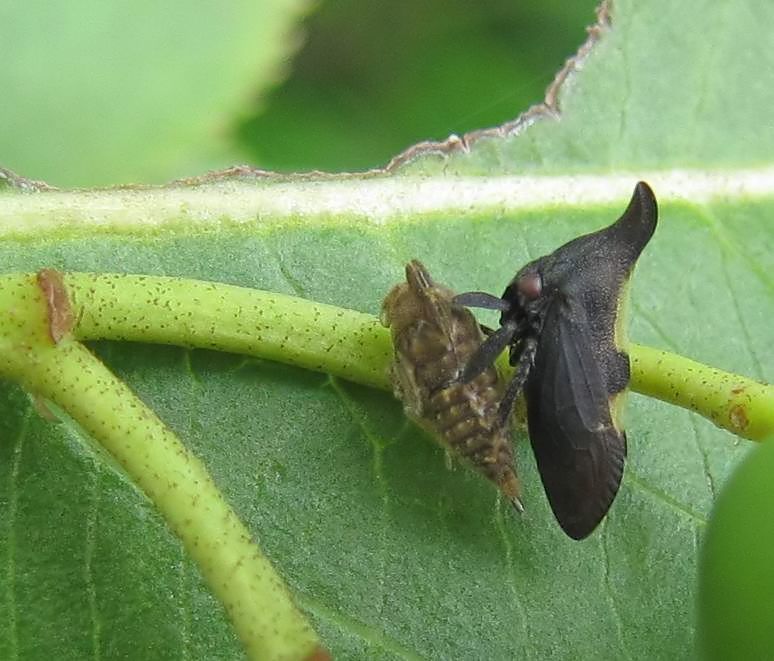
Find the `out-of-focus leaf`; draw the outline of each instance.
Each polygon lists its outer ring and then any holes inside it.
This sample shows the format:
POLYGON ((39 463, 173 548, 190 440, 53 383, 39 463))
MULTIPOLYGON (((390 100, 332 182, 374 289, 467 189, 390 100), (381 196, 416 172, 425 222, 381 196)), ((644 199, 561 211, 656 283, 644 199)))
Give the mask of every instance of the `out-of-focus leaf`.
POLYGON ((228 126, 236 113, 244 111, 281 73, 282 58, 290 55, 299 41, 292 28, 308 3, 304 0, 271 0, 222 3, 143 2, 79 0, 65 3, 33 2, 9 3, 0 12, 0 51, 4 55, 0 73, 0 158, 4 166, 56 185, 77 186, 158 181, 191 174, 213 164, 228 164, 234 158, 228 140, 228 126))
POLYGON ((771 553, 774 542, 774 444, 768 441, 764 446, 756 449, 732 476, 718 501, 707 535, 703 557, 700 610, 703 651, 708 659, 767 659, 774 648, 774 629, 771 625, 771 609, 774 601, 774 566, 771 553))
POLYGON ((367 169, 385 164, 396 152, 417 141, 435 139, 508 120, 533 103, 538 102, 558 67, 576 48, 583 36, 583 27, 593 19, 594 0, 569 3, 553 0, 514 3, 506 0, 472 4, 463 0, 396 1, 386 4, 340 1, 325 3, 309 21, 307 43, 294 62, 294 76, 271 94, 266 105, 242 125, 239 133, 252 160, 262 167, 285 172, 318 169, 333 171, 367 169))

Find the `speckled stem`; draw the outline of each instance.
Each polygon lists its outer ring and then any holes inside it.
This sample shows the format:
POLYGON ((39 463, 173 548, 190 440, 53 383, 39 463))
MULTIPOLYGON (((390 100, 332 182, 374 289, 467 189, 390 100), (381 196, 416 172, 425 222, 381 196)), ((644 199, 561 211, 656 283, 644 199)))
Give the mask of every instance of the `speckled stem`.
POLYGON ((270 359, 340 376, 352 381, 383 389, 389 388, 387 366, 393 353, 389 333, 374 316, 282 294, 209 282, 167 277, 105 274, 68 273, 63 277, 73 304, 76 325, 73 333, 81 340, 100 339, 139 341, 218 350, 270 359))
POLYGON ((251 659, 288 659, 321 658, 315 633, 292 602, 287 589, 224 498, 201 463, 143 403, 93 355, 69 333, 67 301, 61 290, 61 276, 50 271, 35 275, 2 276, 0 284, 0 374, 17 379, 27 389, 50 400, 62 408, 124 467, 128 474, 152 500, 199 567, 207 583, 225 607, 251 659))
MULTIPOLYGON (((262 357, 330 373, 371 386, 388 389, 387 369, 392 353, 389 333, 374 316, 278 294, 206 282, 162 277, 45 272, 38 274, 0 276, 0 373, 58 404, 112 454, 154 502, 201 569, 212 590, 224 604, 252 659, 327 658, 310 627, 293 605, 282 582, 213 483, 205 468, 143 403, 78 341, 92 339, 134 340, 222 350, 262 357)), ((756 441, 774 434, 774 388, 653 348, 631 345, 632 389, 697 412, 729 431, 756 441)))
MULTIPOLYGON (((76 335, 81 339, 107 339, 155 342, 214 349, 257 356, 333 374, 368 386, 389 389, 387 368, 393 354, 388 331, 371 315, 280 294, 213 283, 162 277, 68 273, 64 279, 75 303, 76 335)), ((774 387, 730 374, 670 353, 637 345, 630 345, 633 390, 697 412, 728 431, 758 441, 774 433, 774 387)))
POLYGON ((745 377, 719 370, 675 354, 641 345, 631 345, 632 389, 641 393, 696 412, 707 418, 720 427, 747 439, 761 441, 774 436, 774 386, 757 382, 745 377))

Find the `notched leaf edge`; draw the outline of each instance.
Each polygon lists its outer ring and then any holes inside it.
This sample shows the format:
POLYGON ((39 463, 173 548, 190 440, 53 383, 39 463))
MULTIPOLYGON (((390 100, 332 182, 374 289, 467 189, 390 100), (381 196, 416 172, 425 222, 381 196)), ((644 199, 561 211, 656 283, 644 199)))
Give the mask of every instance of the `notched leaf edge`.
MULTIPOLYGON (((201 175, 173 180, 163 185, 121 185, 91 190, 145 190, 172 187, 194 187, 222 181, 259 179, 280 182, 317 180, 341 180, 371 178, 393 173, 402 167, 422 157, 430 155, 446 157, 457 152, 467 153, 476 142, 482 139, 512 137, 519 134, 537 121, 550 118, 555 120, 561 113, 559 96, 566 82, 577 74, 596 45, 612 25, 611 17, 613 0, 602 0, 596 11, 596 22, 587 28, 588 37, 574 55, 568 58, 547 88, 543 102, 532 106, 512 120, 498 126, 472 131, 460 136, 453 134, 443 141, 425 141, 415 144, 393 157, 385 166, 361 172, 344 172, 332 173, 315 170, 306 172, 279 173, 243 164, 208 172, 201 175)), ((50 191, 58 189, 43 182, 26 179, 0 166, 0 185, 5 179, 11 188, 26 192, 50 191)))
POLYGON ((394 157, 390 161, 379 173, 390 173, 419 158, 431 154, 446 156, 458 151, 466 152, 470 150, 474 143, 483 138, 501 138, 515 136, 539 120, 547 118, 556 119, 561 113, 559 102, 559 95, 566 82, 579 72, 583 64, 602 37, 611 27, 612 0, 602 0, 596 11, 596 22, 587 28, 587 38, 574 55, 568 58, 547 88, 543 102, 532 106, 513 120, 498 126, 469 132, 461 136, 452 135, 443 141, 425 141, 412 146, 394 157))

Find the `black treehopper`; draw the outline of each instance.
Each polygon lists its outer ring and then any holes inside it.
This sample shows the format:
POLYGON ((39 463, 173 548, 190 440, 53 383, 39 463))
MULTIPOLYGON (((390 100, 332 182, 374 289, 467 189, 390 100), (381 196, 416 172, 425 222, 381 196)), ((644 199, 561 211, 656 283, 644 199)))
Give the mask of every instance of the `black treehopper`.
POLYGON ((394 346, 395 356, 391 369, 391 378, 396 396, 402 401, 407 415, 427 430, 451 453, 466 461, 495 484, 517 510, 521 510, 520 487, 514 468, 509 435, 499 420, 498 409, 504 390, 504 382, 493 365, 486 365, 467 381, 461 382, 460 376, 465 365, 483 343, 484 337, 475 317, 465 307, 451 303, 455 293, 434 282, 422 264, 415 260, 406 265, 406 283, 397 284, 385 298, 382 309, 382 323, 390 328, 394 346))
POLYGON ((626 286, 636 261, 656 228, 657 204, 650 186, 639 181, 625 213, 614 224, 599 231, 576 238, 550 254, 530 262, 517 273, 500 298, 479 291, 456 296, 455 303, 501 311, 500 327, 484 342, 466 366, 461 379, 467 382, 489 366, 507 346, 515 373, 500 403, 499 418, 504 424, 522 388, 526 399, 528 432, 546 494, 560 526, 573 539, 583 539, 591 533, 607 513, 621 484, 627 440, 621 421, 623 398, 629 384, 630 372, 624 325, 626 286))

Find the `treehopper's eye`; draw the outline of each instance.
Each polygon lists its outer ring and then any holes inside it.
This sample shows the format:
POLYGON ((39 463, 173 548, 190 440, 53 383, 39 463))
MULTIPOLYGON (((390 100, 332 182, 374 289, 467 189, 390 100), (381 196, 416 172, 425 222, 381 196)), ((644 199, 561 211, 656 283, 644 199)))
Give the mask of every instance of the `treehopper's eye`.
POLYGON ((518 281, 517 284, 518 291, 528 300, 535 300, 541 296, 542 292, 542 279, 539 273, 529 273, 521 276, 518 281))

